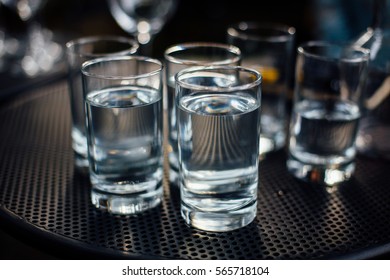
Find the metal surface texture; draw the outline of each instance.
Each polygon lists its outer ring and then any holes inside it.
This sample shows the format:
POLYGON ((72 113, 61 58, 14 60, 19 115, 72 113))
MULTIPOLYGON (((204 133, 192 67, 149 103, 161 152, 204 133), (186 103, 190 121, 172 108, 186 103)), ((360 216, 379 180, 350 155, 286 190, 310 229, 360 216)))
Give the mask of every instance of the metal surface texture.
POLYGON ((356 173, 351 181, 330 190, 301 183, 289 175, 285 166, 285 155, 283 151, 271 154, 261 162, 257 219, 247 227, 226 233, 209 233, 187 227, 180 215, 179 194, 176 186, 170 186, 165 180, 164 189, 164 201, 160 207, 136 216, 116 216, 95 208, 90 201, 90 184, 88 179, 74 171, 70 132, 71 123, 66 81, 62 80, 31 90, 0 107, 0 218, 10 217, 24 229, 30 228, 42 236, 81 249, 86 248, 101 259, 109 255, 120 258, 209 259, 315 259, 372 257, 379 251, 386 251, 390 243, 390 187, 390 162, 381 161, 358 157, 356 173))

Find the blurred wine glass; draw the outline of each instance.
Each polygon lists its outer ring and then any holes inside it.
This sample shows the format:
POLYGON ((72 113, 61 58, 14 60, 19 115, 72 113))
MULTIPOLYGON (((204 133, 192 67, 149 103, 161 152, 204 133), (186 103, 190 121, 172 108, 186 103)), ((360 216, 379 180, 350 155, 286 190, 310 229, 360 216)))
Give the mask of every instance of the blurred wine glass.
POLYGON ((152 51, 152 44, 154 37, 163 27, 176 11, 178 0, 107 0, 109 5, 110 12, 115 20, 122 29, 136 38, 140 44, 140 50, 143 55, 151 55, 152 51))
POLYGON ((24 22, 26 26, 26 33, 24 38, 16 38, 19 42, 13 46, 20 48, 23 47, 23 54, 13 67, 12 72, 21 73, 31 77, 42 73, 51 71, 56 63, 60 60, 63 52, 61 46, 57 43, 53 41, 53 35, 51 31, 45 28, 43 28, 36 18, 37 14, 44 6, 48 0, 0 0, 3 5, 18 16, 20 20, 24 22))

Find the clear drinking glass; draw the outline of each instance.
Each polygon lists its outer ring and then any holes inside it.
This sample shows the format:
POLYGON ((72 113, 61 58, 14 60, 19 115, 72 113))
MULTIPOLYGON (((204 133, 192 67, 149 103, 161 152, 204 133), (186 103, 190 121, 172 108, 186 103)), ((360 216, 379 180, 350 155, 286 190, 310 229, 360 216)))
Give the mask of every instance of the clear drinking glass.
POLYGON ((122 214, 134 214, 154 207, 161 202, 163 192, 162 183, 162 123, 162 64, 158 60, 137 56, 123 56, 121 57, 105 57, 88 61, 83 64, 82 69, 86 111, 86 120, 88 147, 88 156, 90 172, 90 178, 93 190, 103 195, 91 197, 100 199, 92 200, 96 207, 108 209, 111 213, 122 214))
POLYGON ((238 66, 210 66, 189 68, 179 72, 176 76, 178 130, 181 202, 181 215, 189 225, 202 230, 219 232, 233 230, 249 224, 256 217, 257 201, 260 127, 261 75, 256 71, 238 66))
POLYGON ((84 172, 88 170, 87 147, 85 124, 85 116, 81 72, 81 65, 86 61, 95 58, 107 56, 127 55, 134 54, 137 52, 139 45, 135 40, 129 38, 117 36, 94 36, 90 37, 84 37, 69 41, 66 45, 66 49, 68 68, 68 78, 70 101, 72 116, 72 145, 75 156, 75 162, 76 170, 84 172))
POLYGON ((353 42, 353 45, 370 49, 370 57, 369 70, 366 87, 364 93, 365 97, 364 106, 365 111, 360 123, 357 141, 357 146, 358 152, 370 157, 390 160, 390 64, 390 0, 375 0, 371 3, 374 5, 374 18, 372 24, 358 39, 353 42))
POLYGON ((178 161, 177 125, 175 100, 176 96, 175 89, 175 76, 179 71, 192 66, 205 66, 209 65, 232 66, 236 66, 240 65, 241 59, 241 52, 237 47, 225 44, 206 42, 189 42, 172 46, 167 49, 164 54, 165 58, 165 102, 164 107, 167 112, 168 122, 168 154, 170 169, 170 181, 177 184, 179 166, 178 161))
POLYGON ((269 152, 281 149, 285 146, 288 127, 287 96, 289 89, 289 84, 293 70, 292 63, 294 48, 295 28, 281 24, 271 23, 245 22, 241 22, 231 26, 227 30, 227 37, 228 43, 237 46, 242 51, 242 65, 256 69, 262 74, 262 98, 261 121, 262 123, 260 141, 260 153, 262 157, 269 152))
POLYGON ((293 111, 291 119, 290 130, 289 156, 287 162, 288 170, 296 177, 310 182, 332 186, 349 179, 353 174, 355 167, 354 161, 356 154, 356 148, 355 144, 359 122, 362 112, 363 90, 367 74, 369 51, 361 48, 347 47, 318 41, 314 42, 307 42, 299 47, 296 66, 296 79, 293 111))
POLYGON ((177 6, 177 0, 134 0, 130 1, 126 0, 107 0, 109 5, 110 11, 115 20, 122 29, 136 38, 141 46, 141 53, 145 55, 151 55, 153 38, 163 27, 168 19, 170 19, 176 10, 177 6))

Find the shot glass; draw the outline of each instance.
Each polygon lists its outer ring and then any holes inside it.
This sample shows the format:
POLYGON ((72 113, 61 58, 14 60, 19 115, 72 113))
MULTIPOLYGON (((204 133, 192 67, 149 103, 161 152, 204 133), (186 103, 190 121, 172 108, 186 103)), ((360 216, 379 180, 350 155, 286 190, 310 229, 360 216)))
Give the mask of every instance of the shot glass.
POLYGON ((161 201, 163 192, 162 183, 162 149, 162 63, 157 60, 140 56, 122 56, 120 57, 104 57, 85 62, 82 66, 82 73, 86 114, 86 125, 88 148, 89 173, 93 191, 92 201, 97 208, 105 208, 110 212, 117 214, 131 214, 138 213, 157 206, 161 201))
POLYGON ((301 45, 298 49, 296 69, 296 78, 294 102, 290 126, 289 153, 287 163, 288 170, 296 177, 314 183, 332 186, 347 180, 352 176, 355 168, 356 144, 356 139, 359 122, 361 117, 363 90, 367 74, 367 69, 370 51, 360 48, 347 47, 326 42, 312 41, 301 45))
POLYGON ((261 76, 257 71, 237 66, 210 66, 201 68, 193 67, 180 71, 176 76, 178 132, 181 202, 181 215, 189 225, 202 230, 220 232, 232 230, 242 227, 250 223, 256 217, 258 180, 261 90, 261 76))
POLYGON ((171 182, 177 184, 179 167, 178 160, 177 126, 175 100, 175 76, 179 71, 192 66, 205 66, 209 65, 234 66, 240 65, 241 59, 241 53, 238 48, 230 45, 207 42, 190 42, 172 46, 167 49, 164 54, 165 58, 165 86, 166 84, 165 94, 166 94, 164 107, 167 112, 168 142, 168 156, 170 168, 169 176, 171 182))
POLYGON ((138 43, 134 40, 129 38, 117 36, 94 36, 90 37, 84 37, 72 40, 66 43, 66 53, 68 68, 68 84, 69 90, 72 120, 72 146, 74 154, 76 170, 86 174, 88 169, 87 149, 87 145, 85 125, 85 116, 81 72, 81 65, 86 61, 95 58, 107 56, 135 54, 139 47, 138 43))
POLYGON ((245 22, 241 22, 227 28, 227 37, 228 43, 237 46, 242 51, 242 66, 249 67, 258 70, 262 76, 262 100, 261 119, 260 154, 262 158, 269 152, 278 150, 285 147, 288 128, 288 122, 289 112, 287 112, 287 97, 289 89, 289 83, 292 79, 293 65, 293 59, 295 32, 294 27, 273 23, 245 22))
MULTIPOLYGON (((366 86, 364 93, 365 98, 364 103, 364 113, 360 122, 357 141, 357 148, 359 153, 374 159, 390 160, 390 71, 390 30, 384 30, 375 34, 375 42, 373 38, 372 49, 370 56, 369 68, 366 86)), ((390 7, 390 1, 387 1, 387 6, 390 7)))

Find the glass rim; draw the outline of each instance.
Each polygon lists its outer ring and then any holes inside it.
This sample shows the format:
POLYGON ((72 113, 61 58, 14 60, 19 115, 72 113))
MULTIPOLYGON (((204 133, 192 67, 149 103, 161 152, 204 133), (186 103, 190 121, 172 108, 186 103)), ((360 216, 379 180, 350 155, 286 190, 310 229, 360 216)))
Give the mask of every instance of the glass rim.
POLYGON ((230 25, 227 29, 227 34, 232 37, 247 40, 252 40, 274 42, 285 42, 291 40, 295 35, 296 31, 295 27, 286 24, 270 22, 243 21, 230 25), (253 34, 247 34, 246 31, 249 30, 277 31, 281 34, 271 34, 267 35, 253 34))
POLYGON ((249 89, 262 84, 262 76, 259 71, 248 67, 238 66, 222 66, 214 65, 212 66, 196 66, 187 68, 180 71, 175 75, 175 82, 181 86, 181 87, 195 89, 193 90, 212 91, 221 91, 222 88, 224 92, 232 92, 236 91, 249 89), (187 75, 191 73, 199 72, 200 73, 209 71, 213 71, 213 70, 217 71, 218 70, 228 70, 226 71, 236 70, 247 73, 256 77, 257 78, 253 81, 247 83, 235 86, 223 87, 211 86, 197 85, 182 81, 180 79, 183 75, 187 75))
POLYGON ((212 65, 210 64, 217 65, 226 65, 239 62, 242 59, 241 54, 241 50, 237 47, 233 45, 213 42, 187 42, 173 45, 167 48, 164 53, 164 58, 168 61, 176 64, 187 65, 212 65), (183 51, 192 50, 198 48, 213 48, 221 50, 224 50, 233 55, 233 57, 222 60, 218 60, 210 62, 200 62, 195 60, 187 59, 179 59, 172 55, 173 53, 183 51))
POLYGON ((128 43, 130 47, 123 50, 115 52, 100 53, 86 52, 79 51, 74 53, 85 56, 94 57, 100 57, 106 55, 122 55, 129 54, 133 54, 137 52, 140 46, 136 40, 132 38, 123 36, 111 35, 98 35, 94 36, 89 36, 76 38, 69 41, 65 44, 67 53, 72 53, 73 47, 77 45, 81 45, 92 44, 104 41, 111 42, 128 43))
POLYGON ((163 66, 162 62, 157 59, 152 58, 144 56, 109 56, 107 57, 102 57, 89 60, 83 63, 81 67, 81 71, 83 75, 87 77, 103 79, 108 80, 131 79, 138 79, 153 76, 162 72, 163 66), (140 74, 128 75, 108 75, 96 74, 91 72, 87 70, 90 66, 95 65, 99 63, 108 63, 116 61, 128 61, 132 60, 140 62, 147 62, 153 64, 158 65, 158 68, 149 72, 140 74))
POLYGON ((370 53, 369 49, 352 45, 338 43, 326 41, 309 41, 301 44, 297 49, 297 53, 308 57, 315 58, 321 60, 332 61, 336 61, 341 60, 347 62, 356 62, 369 61, 370 53), (328 56, 315 53, 310 48, 320 48, 324 49, 337 48, 342 55, 342 50, 351 50, 361 54, 359 57, 352 58, 344 57, 340 55, 338 57, 334 56, 328 56))

